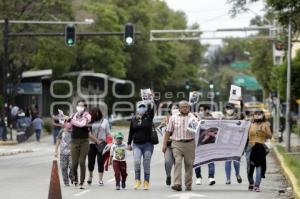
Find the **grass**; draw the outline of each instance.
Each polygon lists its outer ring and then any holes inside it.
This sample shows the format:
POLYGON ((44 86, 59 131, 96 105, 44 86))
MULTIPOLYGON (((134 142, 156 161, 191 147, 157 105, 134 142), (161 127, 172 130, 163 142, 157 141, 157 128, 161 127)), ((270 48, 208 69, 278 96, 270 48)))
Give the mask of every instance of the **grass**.
POLYGON ((277 145, 277 148, 278 150, 282 155, 286 164, 290 169, 297 179, 298 181, 298 187, 300 187, 300 159, 297 159, 294 155, 290 154, 287 153, 285 148, 283 146, 277 145))

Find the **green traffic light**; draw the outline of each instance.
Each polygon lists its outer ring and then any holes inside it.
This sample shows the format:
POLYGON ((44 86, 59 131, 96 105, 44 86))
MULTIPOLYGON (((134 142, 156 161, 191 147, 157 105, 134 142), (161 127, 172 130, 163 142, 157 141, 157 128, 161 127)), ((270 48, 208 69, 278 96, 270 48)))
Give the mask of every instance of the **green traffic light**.
POLYGON ((72 39, 68 39, 67 42, 68 45, 73 45, 74 44, 74 40, 72 39))

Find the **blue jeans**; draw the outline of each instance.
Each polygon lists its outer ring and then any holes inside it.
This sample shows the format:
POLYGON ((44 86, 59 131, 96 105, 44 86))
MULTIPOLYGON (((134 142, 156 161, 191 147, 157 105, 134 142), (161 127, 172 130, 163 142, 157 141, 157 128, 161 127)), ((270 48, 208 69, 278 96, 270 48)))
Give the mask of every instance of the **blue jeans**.
POLYGON ((249 145, 248 145, 246 149, 245 156, 246 156, 247 164, 247 173, 248 181, 250 185, 256 185, 254 186, 259 187, 261 182, 261 174, 262 170, 261 166, 255 167, 250 163, 250 157, 252 149, 253 146, 249 145), (256 170, 256 174, 255 183, 253 177, 255 168, 256 170))
POLYGON ((227 181, 230 181, 231 175, 231 164, 233 161, 233 163, 235 170, 235 175, 238 176, 240 175, 240 162, 234 161, 228 160, 230 161, 225 161, 225 169, 226 177, 227 181))
MULTIPOLYGON (((208 177, 210 178, 214 178, 215 172, 215 166, 214 162, 210 163, 208 165, 208 177)), ((202 178, 201 171, 201 167, 199 167, 195 169, 196 178, 202 178)))
POLYGON ((41 129, 37 129, 35 130, 36 136, 36 141, 38 141, 39 143, 41 134, 41 129))
POLYGON ((133 144, 134 165, 135 173, 135 179, 137 180, 141 180, 141 160, 143 156, 144 179, 144 180, 149 182, 150 176, 150 167, 151 159, 153 152, 154 147, 152 143, 148 142, 149 143, 141 144, 133 144))
POLYGON ((60 128, 55 128, 54 126, 53 131, 53 143, 56 144, 57 137, 60 131, 60 128))

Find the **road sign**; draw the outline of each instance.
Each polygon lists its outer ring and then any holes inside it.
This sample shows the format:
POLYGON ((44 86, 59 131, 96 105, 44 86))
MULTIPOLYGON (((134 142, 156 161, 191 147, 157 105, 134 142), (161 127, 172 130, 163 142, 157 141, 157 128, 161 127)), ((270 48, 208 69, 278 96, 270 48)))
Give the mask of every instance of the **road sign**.
POLYGON ((237 61, 233 63, 230 65, 232 68, 239 69, 243 69, 251 67, 250 66, 250 62, 246 61, 237 61))

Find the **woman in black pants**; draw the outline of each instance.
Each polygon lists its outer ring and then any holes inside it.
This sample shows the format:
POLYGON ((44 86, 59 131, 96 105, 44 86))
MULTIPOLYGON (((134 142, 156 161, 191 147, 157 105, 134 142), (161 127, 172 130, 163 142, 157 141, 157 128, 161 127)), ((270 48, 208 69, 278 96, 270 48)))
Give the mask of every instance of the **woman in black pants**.
POLYGON ((88 184, 92 184, 93 173, 95 164, 96 156, 97 158, 98 169, 99 179, 99 185, 102 186, 104 185, 103 180, 104 165, 102 152, 101 149, 103 149, 106 144, 106 137, 111 134, 110 133, 110 128, 108 120, 104 118, 100 108, 93 108, 91 112, 91 120, 92 124, 90 128, 91 137, 95 138, 90 140, 90 148, 88 154, 88 165, 89 173, 88 184))

